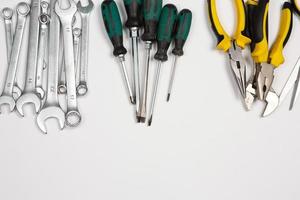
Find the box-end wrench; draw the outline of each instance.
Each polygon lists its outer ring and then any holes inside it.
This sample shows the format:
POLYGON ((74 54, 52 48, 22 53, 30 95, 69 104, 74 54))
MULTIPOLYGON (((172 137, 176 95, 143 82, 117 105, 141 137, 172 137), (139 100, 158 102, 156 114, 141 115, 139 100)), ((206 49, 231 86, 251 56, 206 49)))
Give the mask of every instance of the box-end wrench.
POLYGON ((89 34, 89 18, 90 14, 94 7, 93 1, 89 0, 88 1, 88 5, 84 6, 82 4, 80 0, 77 4, 77 6, 78 10, 81 16, 82 21, 81 22, 82 29, 81 38, 81 42, 80 61, 79 80, 79 84, 77 87, 77 94, 80 96, 84 96, 88 92, 87 79, 88 62, 89 34))
POLYGON ((54 118, 58 121, 61 131, 65 125, 65 114, 61 108, 59 104, 58 97, 57 84, 58 86, 59 63, 60 36, 60 23, 58 17, 54 11, 54 7, 57 0, 51 0, 50 4, 51 10, 50 36, 49 37, 49 60, 48 73, 47 88, 47 92, 44 106, 43 107, 37 117, 37 122, 38 126, 43 133, 47 134, 47 129, 45 125, 45 121, 50 118, 54 118))
POLYGON ((79 125, 81 121, 81 115, 78 110, 77 100, 76 87, 75 73, 74 52, 73 45, 72 24, 72 20, 77 10, 76 5, 73 0, 64 0, 66 1, 57 2, 55 6, 55 11, 59 18, 62 25, 63 38, 64 44, 64 56, 66 73, 67 91, 67 107, 66 120, 66 124, 71 127, 75 127, 79 125))
POLYGON ((16 107, 21 116, 24 116, 23 109, 23 105, 30 103, 30 104, 34 104, 36 113, 38 113, 40 109, 41 105, 41 101, 37 94, 36 93, 36 77, 37 61, 38 53, 39 31, 39 21, 38 19, 40 15, 40 0, 32 0, 31 3, 30 21, 29 32, 29 41, 28 46, 27 63, 26 76, 25 89, 23 93, 16 103, 16 107))
POLYGON ((79 28, 73 28, 73 36, 74 52, 75 65, 76 79, 76 86, 80 85, 79 84, 79 77, 80 61, 79 57, 80 53, 80 49, 81 33, 81 29, 79 28))
MULTIPOLYGON (((13 40, 13 31, 12 24, 13 10, 10 8, 7 7, 2 9, 2 16, 4 20, 5 28, 6 43, 7 57, 7 63, 9 66, 10 57, 12 48, 13 40)), ((21 95, 22 93, 22 91, 18 85, 16 79, 17 78, 16 76, 13 88, 13 96, 16 101, 21 95)))
POLYGON ((49 9, 49 3, 45 1, 41 1, 41 14, 39 17, 40 29, 39 38, 38 57, 37 65, 36 80, 36 93, 39 95, 40 99, 43 99, 45 95, 45 91, 43 87, 43 77, 45 66, 46 49, 48 45, 47 46, 48 40, 48 33, 49 29, 48 27, 50 22, 49 9))
POLYGON ((2 94, 0 97, 0 106, 6 104, 8 104, 11 112, 14 110, 16 103, 13 97, 13 88, 16 74, 18 65, 19 57, 23 39, 23 36, 27 19, 27 15, 28 15, 30 11, 30 7, 27 3, 23 2, 22 2, 17 5, 17 20, 16 31, 12 47, 11 55, 7 73, 5 84, 2 94))

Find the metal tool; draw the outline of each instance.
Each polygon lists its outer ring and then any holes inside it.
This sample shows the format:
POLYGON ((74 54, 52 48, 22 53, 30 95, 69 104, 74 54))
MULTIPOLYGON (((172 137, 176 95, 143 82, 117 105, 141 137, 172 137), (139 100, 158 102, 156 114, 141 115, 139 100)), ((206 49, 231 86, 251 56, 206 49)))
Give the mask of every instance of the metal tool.
POLYGON ((142 0, 123 0, 125 7, 127 15, 127 20, 125 24, 125 25, 129 30, 129 35, 130 33, 132 51, 131 51, 133 67, 134 81, 134 89, 133 93, 135 98, 136 106, 136 113, 137 121, 139 121, 139 117, 138 117, 140 110, 140 86, 139 65, 139 53, 138 49, 139 31, 143 24, 142 9, 142 0))
POLYGON ((176 19, 177 15, 177 8, 172 4, 168 4, 163 7, 160 17, 158 28, 158 33, 157 37, 158 43, 158 47, 157 52, 154 57, 157 61, 157 65, 154 84, 151 104, 149 116, 148 121, 148 126, 151 126, 152 123, 154 110, 158 88, 159 81, 162 63, 168 60, 168 57, 167 52, 171 43, 172 39, 172 36, 176 19))
POLYGON ((162 0, 145 0, 143 5, 144 25, 144 32, 141 38, 145 42, 146 56, 146 60, 144 78, 144 82, 140 109, 138 117, 138 121, 144 123, 146 119, 147 115, 147 109, 148 87, 149 77, 150 59, 152 46, 155 41, 156 43, 157 33, 157 29, 158 23, 162 8, 162 0))
POLYGON ((209 15, 212 24, 212 28, 218 40, 217 49, 221 50, 228 53, 230 61, 231 68, 242 97, 245 97, 246 93, 246 62, 242 54, 242 50, 251 42, 251 39, 247 36, 246 32, 247 24, 245 8, 243 0, 235 0, 236 9, 238 14, 237 27, 234 37, 232 38, 227 34, 222 26, 217 13, 216 0, 208 0, 209 15))
MULTIPOLYGON (((12 20, 13 14, 13 10, 10 8, 7 7, 2 9, 2 16, 4 20, 5 28, 6 43, 7 57, 7 63, 9 66, 10 57, 12 48, 13 40, 12 20)), ((22 91, 18 85, 17 81, 17 77, 15 77, 15 80, 13 88, 13 96, 16 101, 21 95, 22 93, 22 91)))
POLYGON ((56 0, 51 0, 50 4, 51 12, 51 17, 49 43, 49 62, 48 71, 47 90, 47 94, 45 98, 45 103, 42 108, 36 119, 38 126, 43 133, 47 134, 47 129, 45 125, 45 121, 50 118, 54 118, 58 121, 61 131, 65 125, 65 114, 61 108, 59 104, 57 87, 58 83, 59 63, 60 27, 60 23, 58 18, 54 11, 56 0))
POLYGON ((23 109, 23 105, 28 104, 33 104, 35 107, 35 112, 38 113, 40 109, 41 105, 41 101, 37 94, 36 93, 36 81, 37 61, 38 53, 39 31, 39 21, 38 19, 40 15, 40 0, 32 0, 31 3, 30 19, 29 32, 29 41, 28 46, 27 63, 26 76, 25 89, 22 95, 17 101, 16 106, 17 110, 21 116, 24 116, 23 109))
POLYGON ((80 63, 80 59, 79 57, 80 53, 80 49, 81 33, 81 29, 79 28, 73 28, 73 37, 74 53, 75 64, 76 78, 76 89, 79 84, 79 75, 80 63))
POLYGON ((47 57, 46 50, 49 37, 48 36, 48 31, 49 31, 48 27, 50 22, 49 9, 49 3, 45 1, 41 1, 41 15, 39 16, 40 28, 39 39, 38 56, 36 78, 36 93, 39 95, 40 99, 43 99, 45 95, 45 91, 43 87, 43 76, 45 68, 45 57, 47 57))
POLYGON ((174 59, 172 67, 171 75, 169 83, 167 98, 167 101, 171 100, 170 99, 172 89, 175 76, 177 61, 178 57, 182 57, 184 53, 183 48, 189 34, 192 21, 192 13, 191 11, 187 9, 183 9, 178 15, 176 24, 174 41, 175 43, 175 47, 172 52, 173 56, 174 54, 174 59))
POLYGON ((269 5, 269 0, 262 0, 258 2, 258 3, 255 15, 253 26, 254 26, 253 30, 255 30, 254 41, 255 44, 254 49, 252 52, 252 56, 256 63, 260 63, 260 66, 257 71, 257 95, 260 100, 265 100, 272 85, 274 78, 274 69, 279 67, 284 61, 283 50, 285 46, 289 39, 292 28, 292 8, 291 4, 287 2, 283 5, 281 21, 279 33, 270 51, 268 47, 267 30, 268 21, 267 20, 269 5))
POLYGON ((94 7, 93 1, 89 0, 88 1, 88 5, 83 7, 80 0, 77 4, 77 8, 81 16, 81 27, 82 25, 81 41, 80 62, 81 62, 80 66, 79 75, 79 84, 77 87, 77 94, 80 96, 84 96, 88 92, 87 81, 88 60, 89 40, 89 18, 90 14, 94 7))
POLYGON ((118 58, 122 68, 122 72, 129 97, 131 103, 134 104, 136 103, 133 94, 130 84, 126 67, 125 62, 125 56, 127 52, 127 51, 123 45, 123 38, 122 25, 120 16, 118 8, 116 4, 113 0, 104 0, 101 5, 101 8, 103 19, 107 33, 111 41, 114 48, 113 53, 114 56, 118 58))
POLYGON ((81 115, 78 109, 76 89, 75 71, 74 54, 73 44, 72 25, 72 21, 77 9, 76 5, 73 0, 67 0, 64 2, 57 2, 55 6, 55 11, 59 18, 62 25, 63 36, 64 46, 64 57, 66 73, 67 91, 67 103, 66 124, 71 127, 74 127, 79 125, 81 121, 81 115))
POLYGON ((15 35, 13 43, 8 69, 5 83, 3 91, 0 97, 0 106, 8 103, 11 113, 14 109, 16 104, 14 99, 13 96, 13 90, 19 59, 21 47, 22 46, 23 36, 27 19, 27 15, 28 15, 30 11, 30 7, 27 3, 23 2, 22 2, 17 5, 17 22, 15 35))

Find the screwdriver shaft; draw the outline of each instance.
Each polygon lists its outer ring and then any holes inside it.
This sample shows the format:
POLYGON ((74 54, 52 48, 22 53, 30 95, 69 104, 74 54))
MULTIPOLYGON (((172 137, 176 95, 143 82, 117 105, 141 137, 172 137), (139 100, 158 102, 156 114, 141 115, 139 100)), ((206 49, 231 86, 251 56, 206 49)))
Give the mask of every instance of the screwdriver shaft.
MULTIPOLYGON (((136 114, 137 118, 138 118, 138 114, 140 110, 140 88, 139 69, 139 65, 138 46, 138 40, 139 32, 137 27, 135 27, 130 29, 130 33, 132 49, 132 59, 133 63, 134 83, 134 91, 136 102, 136 114)), ((138 120, 140 119, 136 119, 138 120)))
POLYGON ((171 76, 170 78, 168 90, 167 101, 171 100, 170 99, 171 94, 173 86, 175 75, 176 74, 177 60, 178 56, 174 56, 173 64, 172 67, 171 76))
POLYGON ((124 55, 119 55, 121 56, 118 56, 122 69, 121 71, 122 71, 123 76, 126 83, 126 85, 125 83, 126 87, 129 97, 130 102, 133 104, 135 104, 135 100, 133 96, 132 90, 130 84, 127 72, 126 64, 125 63, 125 59, 124 55))
POLYGON ((159 81, 160 77, 162 62, 160 61, 158 61, 157 66, 155 78, 153 88, 152 100, 151 102, 150 113, 148 122, 148 126, 151 126, 153 118, 154 110, 156 99, 158 88, 159 81))
POLYGON ((150 59, 150 55, 152 47, 152 42, 150 41, 146 41, 145 45, 146 55, 146 63, 145 67, 144 82, 144 86, 143 90, 142 101, 139 114, 140 122, 145 122, 147 113, 147 105, 148 87, 149 77, 150 59))

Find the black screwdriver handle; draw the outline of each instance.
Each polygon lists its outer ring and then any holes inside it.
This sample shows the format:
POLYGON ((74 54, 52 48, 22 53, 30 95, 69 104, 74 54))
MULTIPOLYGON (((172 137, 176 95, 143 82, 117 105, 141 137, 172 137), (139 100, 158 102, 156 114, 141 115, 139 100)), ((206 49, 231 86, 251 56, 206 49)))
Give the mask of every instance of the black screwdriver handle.
POLYGON ((101 9, 104 22, 107 33, 113 45, 114 49, 113 53, 115 57, 116 56, 124 55, 128 52, 127 51, 123 45, 123 39, 122 24, 118 8, 116 4, 113 0, 104 0, 102 4, 101 5, 101 9))
POLYGON ((182 56, 184 53, 183 48, 188 37, 190 31, 192 20, 192 13, 191 11, 187 9, 183 9, 178 15, 176 22, 175 29, 175 39, 174 37, 175 43, 175 47, 172 52, 174 55, 178 56, 182 56))
POLYGON ((173 38, 174 29, 175 21, 176 23, 177 12, 178 14, 177 9, 175 5, 171 4, 166 4, 163 8, 161 13, 159 22, 158 27, 157 42, 158 40, 158 48, 157 52, 154 57, 155 59, 163 62, 168 60, 168 57, 167 52, 170 46, 170 44, 173 38))
POLYGON ((127 28, 142 27, 143 25, 142 7, 142 0, 123 0, 127 15, 127 20, 125 24, 125 25, 127 28))
POLYGON ((144 32, 142 36, 142 40, 145 41, 149 41, 153 42, 156 40, 157 34, 157 27, 158 23, 162 8, 162 0, 144 0, 143 8, 144 26, 144 32))

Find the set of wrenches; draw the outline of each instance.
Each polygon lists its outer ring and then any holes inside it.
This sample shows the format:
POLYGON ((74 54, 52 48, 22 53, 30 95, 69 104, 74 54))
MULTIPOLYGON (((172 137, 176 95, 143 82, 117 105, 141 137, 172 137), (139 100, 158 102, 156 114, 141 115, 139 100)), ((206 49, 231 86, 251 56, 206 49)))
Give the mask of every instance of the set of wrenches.
POLYGON ((89 16, 95 6, 91 0, 74 2, 73 0, 31 0, 30 4, 23 2, 19 3, 16 7, 16 22, 15 31, 13 31, 13 20, 14 10, 10 8, 6 8, 2 9, 2 16, 4 20, 8 63, 6 76, 2 93, 0 97, 0 106, 5 105, 9 105, 9 112, 17 111, 24 118, 23 109, 24 105, 32 104, 37 115, 36 120, 38 126, 43 133, 47 133, 46 120, 52 118, 57 119, 59 126, 61 130, 66 127, 76 127, 81 123, 82 119, 78 106, 77 96, 86 96, 88 91, 87 78, 89 48, 89 16), (29 23, 29 29, 27 59, 25 85, 24 89, 20 87, 16 80, 22 46, 26 39, 24 36, 27 20, 29 23), (64 102, 60 101, 59 95, 63 95, 64 102), (67 105, 64 110, 62 106, 63 102, 67 105))

